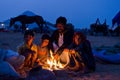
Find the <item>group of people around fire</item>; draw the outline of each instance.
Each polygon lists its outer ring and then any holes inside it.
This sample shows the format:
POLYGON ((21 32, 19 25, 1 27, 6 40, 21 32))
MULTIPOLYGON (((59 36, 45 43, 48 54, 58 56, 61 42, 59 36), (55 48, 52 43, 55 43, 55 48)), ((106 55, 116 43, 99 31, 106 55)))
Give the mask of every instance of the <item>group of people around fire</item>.
MULTIPOLYGON (((26 75, 27 71, 30 74, 36 73, 37 75, 37 71, 41 69, 41 67, 45 64, 47 60, 50 56, 50 51, 54 52, 53 53, 54 59, 61 62, 61 63, 67 65, 65 66, 66 70, 77 72, 85 73, 94 72, 96 68, 96 66, 93 54, 92 55, 92 50, 91 45, 89 41, 83 33, 78 31, 77 32, 73 30, 66 28, 67 21, 68 20, 64 17, 61 16, 57 18, 56 23, 55 25, 57 29, 50 35, 51 34, 42 34, 41 38, 39 39, 40 43, 39 44, 35 44, 34 41, 35 36, 34 31, 30 30, 26 30, 24 33, 24 39, 23 43, 17 46, 17 52, 13 54, 13 53, 7 57, 9 58, 5 57, 7 59, 3 59, 4 60, 5 60, 11 65, 13 66, 10 67, 14 68, 13 73, 15 70, 20 73, 18 74, 20 75, 14 75, 18 73, 14 73, 13 75, 17 77, 23 76, 29 80, 29 75, 26 75), (22 62, 16 62, 19 59, 22 59, 22 62), (25 72, 23 69, 23 68, 27 70, 25 72), (13 63, 15 64, 12 63, 15 62, 17 63, 13 63)), ((51 79, 49 77, 49 80, 54 80, 52 76, 54 76, 54 74, 49 72, 49 74, 52 74, 51 79)), ((2 60, 2 58, 4 58, 0 56, 1 57, 0 63, 2 60)), ((0 72, 0 76, 2 74, 1 70, 0 72)), ((7 44, 3 44, 3 46, 5 45, 7 44)), ((6 50, 8 51, 8 49, 4 49, 6 50)), ((37 76, 42 76, 40 75, 39 75, 37 76)), ((10 52, 6 52, 8 53, 10 52)), ((1 64, 0 66, 1 68, 1 64)))

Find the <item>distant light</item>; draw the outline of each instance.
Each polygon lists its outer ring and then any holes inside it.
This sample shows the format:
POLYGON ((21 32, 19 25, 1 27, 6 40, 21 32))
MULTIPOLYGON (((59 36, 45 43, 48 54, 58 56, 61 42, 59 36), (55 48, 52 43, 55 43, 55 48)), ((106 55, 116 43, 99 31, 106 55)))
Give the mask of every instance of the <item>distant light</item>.
POLYGON ((2 26, 4 26, 3 22, 1 25, 2 26))
POLYGON ((6 24, 2 23, 1 25, 4 29, 4 25, 6 24))
POLYGON ((26 28, 26 30, 29 30, 29 28, 26 28))

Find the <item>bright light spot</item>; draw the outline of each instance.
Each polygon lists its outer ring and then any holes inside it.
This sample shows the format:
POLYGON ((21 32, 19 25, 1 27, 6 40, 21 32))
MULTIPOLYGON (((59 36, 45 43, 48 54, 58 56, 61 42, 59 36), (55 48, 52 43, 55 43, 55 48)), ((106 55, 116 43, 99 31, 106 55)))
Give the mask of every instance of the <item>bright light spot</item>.
POLYGON ((1 25, 3 29, 5 24, 3 22, 1 25))

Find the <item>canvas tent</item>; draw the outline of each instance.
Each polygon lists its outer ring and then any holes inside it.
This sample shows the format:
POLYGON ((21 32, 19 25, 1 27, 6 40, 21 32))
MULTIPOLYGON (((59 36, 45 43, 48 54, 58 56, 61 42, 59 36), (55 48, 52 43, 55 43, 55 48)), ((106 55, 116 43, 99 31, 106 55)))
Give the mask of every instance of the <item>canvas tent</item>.
POLYGON ((116 23, 118 27, 120 24, 120 11, 119 11, 112 20, 112 27, 113 25, 113 28, 116 23))

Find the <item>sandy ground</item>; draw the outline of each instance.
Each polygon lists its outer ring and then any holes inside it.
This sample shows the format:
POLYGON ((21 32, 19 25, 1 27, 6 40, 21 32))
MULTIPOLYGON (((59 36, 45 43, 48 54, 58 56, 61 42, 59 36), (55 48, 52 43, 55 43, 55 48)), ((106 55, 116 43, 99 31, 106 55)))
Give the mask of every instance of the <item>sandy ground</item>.
MULTIPOLYGON (((120 80, 120 64, 116 65, 110 64, 103 64, 97 63, 97 68, 95 72, 93 73, 88 74, 79 76, 77 77, 68 77, 58 78, 58 80, 120 80)), ((15 51, 17 50, 17 46, 23 41, 23 34, 18 32, 17 33, 11 32, 0 32, 0 44, 2 43, 6 43, 10 44, 10 48, 15 51)), ((87 39, 90 40, 92 47, 92 48, 96 47, 105 46, 114 46, 116 44, 120 43, 120 37, 113 37, 107 36, 109 37, 99 36, 87 36, 87 39)), ((40 34, 36 34, 35 39, 34 43, 35 41, 35 43, 39 43, 40 38, 40 34)))

